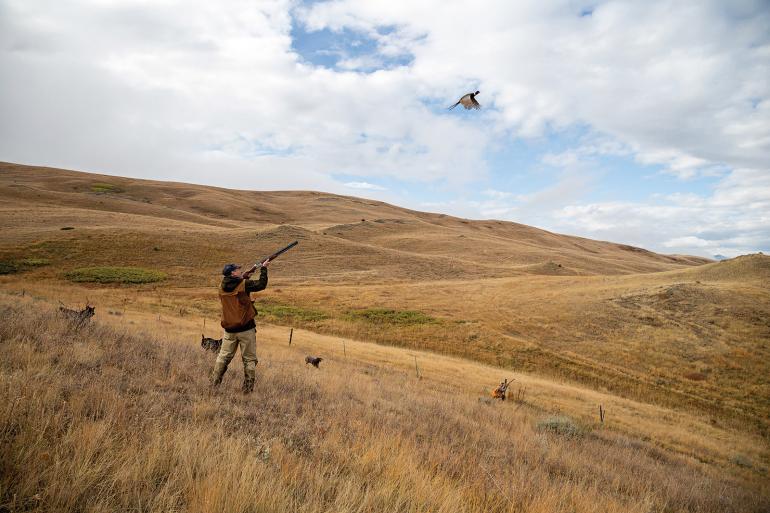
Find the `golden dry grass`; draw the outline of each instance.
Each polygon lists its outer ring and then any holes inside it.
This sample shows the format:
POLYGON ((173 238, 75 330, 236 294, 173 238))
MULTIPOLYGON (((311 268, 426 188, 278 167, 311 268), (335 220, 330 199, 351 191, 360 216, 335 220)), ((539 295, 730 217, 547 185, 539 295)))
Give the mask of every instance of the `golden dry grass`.
MULTIPOLYGON (((708 281, 698 275, 663 274, 602 277, 541 277, 371 285, 302 285, 280 278, 289 263, 275 262, 270 287, 256 297, 262 312, 261 321, 306 328, 316 332, 460 356, 498 366, 583 383, 597 389, 702 414, 714 425, 729 425, 767 437, 770 414, 770 330, 770 302, 767 289, 759 279, 742 282, 708 281), (398 323, 371 322, 350 312, 360 312, 362 308, 417 312, 438 322, 398 323)), ((100 311, 129 309, 194 320, 201 327, 206 321, 211 328, 217 324, 218 306, 213 290, 217 278, 211 277, 211 287, 185 287, 179 282, 158 287, 145 286, 106 288, 86 287, 47 279, 33 280, 22 278, 29 274, 0 277, 0 290, 20 290, 73 306, 89 299, 102 307, 100 311)), ((732 262, 709 265, 731 269, 732 262)))
POLYGON ((448 216, 413 211, 370 200, 312 192, 235 191, 209 187, 113 177, 46 168, 0 163, 0 196, 4 200, 0 225, 16 243, 16 250, 48 252, 60 257, 67 255, 74 263, 88 255, 97 266, 118 256, 132 261, 148 259, 138 251, 160 249, 153 254, 159 261, 178 267, 186 277, 202 278, 219 267, 222 256, 248 261, 275 250, 276 246, 293 237, 304 241, 302 258, 291 252, 284 257, 292 263, 288 276, 296 279, 344 277, 347 281, 359 277, 379 281, 502 276, 563 273, 594 274, 615 274, 669 270, 706 261, 698 258, 660 255, 628 246, 556 234, 515 223, 496 221, 469 221, 448 216), (35 226, 28 226, 29 205, 36 206, 35 226), (116 193, 103 188, 110 183, 116 193), (226 244, 227 252, 215 250, 226 244), (72 231, 60 231, 64 227, 74 227, 72 231))
MULTIPOLYGON (((511 470, 506 491, 528 490, 515 501, 525 510, 589 510, 589 496, 608 511, 716 511, 719 500, 736 511, 765 504, 770 447, 770 256, 754 255, 715 264, 695 257, 660 255, 622 245, 564 236, 513 223, 469 220, 411 211, 378 202, 311 192, 255 192, 129 179, 0 163, 0 265, 17 272, 0 276, 0 291, 19 304, 82 306, 86 299, 97 305, 98 332, 146 347, 134 337, 142 331, 159 344, 186 367, 156 383, 156 368, 130 386, 143 391, 138 399, 104 380, 110 399, 140 403, 154 412, 149 396, 173 412, 172 404, 147 390, 201 390, 207 359, 183 346, 198 343, 201 332, 219 339, 216 287, 223 262, 250 263, 297 238, 301 245, 271 265, 270 286, 258 296, 263 376, 262 393, 297 398, 284 384, 306 378, 327 403, 339 394, 351 400, 329 415, 360 415, 372 422, 370 395, 387 394, 402 429, 354 432, 377 450, 369 458, 384 458, 388 470, 376 495, 370 496, 363 481, 344 489, 341 478, 358 477, 360 466, 322 467, 331 478, 332 504, 318 477, 299 469, 313 459, 291 460, 289 474, 313 481, 313 491, 296 491, 286 474, 267 482, 293 491, 264 496, 266 510, 377 511, 383 503, 400 511, 458 511, 448 505, 462 502, 465 511, 506 510, 487 482, 483 500, 467 490, 478 460, 471 459, 461 478, 443 470, 461 465, 450 454, 431 460, 407 433, 410 428, 427 436, 445 436, 405 421, 405 415, 435 415, 481 433, 464 440, 472 445, 485 436, 503 448, 508 434, 529 450, 520 471, 529 473, 537 452, 526 439, 554 441, 533 427, 548 414, 566 414, 590 432, 577 444, 555 437, 570 474, 546 471, 531 483, 511 470), (664 462, 652 481, 633 485, 624 480, 648 467, 625 469, 620 489, 604 493, 604 479, 576 469, 597 466, 572 452, 616 451, 617 465, 640 452, 664 462), (138 267, 168 273, 165 282, 142 285, 75 284, 66 280, 66 272, 80 267, 138 267), (477 403, 497 381, 514 373, 524 399, 516 414, 477 403), (308 374, 294 366, 302 351, 328 357, 333 376, 308 374), (421 469, 423 477, 394 477, 398 464, 421 469), (463 416, 482 423, 511 422, 515 429, 469 426, 463 416), (609 411, 603 431, 594 428, 599 403, 609 411), (687 475, 689 492, 665 482, 679 473, 687 475), (287 328, 296 328, 293 348, 285 347, 287 328), (412 380, 416 355, 423 380, 412 380), (386 452, 391 439, 397 440, 395 455, 386 452), (400 486, 421 491, 401 495, 400 486), (548 497, 534 490, 536 484, 548 490, 548 497), (715 498, 724 490, 730 500, 715 498)), ((151 508, 207 509, 188 497, 218 493, 194 477, 175 477, 170 489, 142 488, 106 463, 101 478, 121 483, 103 503, 81 497, 67 505, 73 510, 126 509, 116 496, 132 494, 151 508)), ((209 416, 170 416, 174 433, 207 433, 216 425, 217 399, 200 394, 189 400, 209 416)), ((147 440, 126 434, 128 418, 119 416, 107 427, 123 434, 105 443, 127 458, 147 440)), ((65 358, 94 358, 94 366, 111 368, 98 337, 71 345, 65 358)), ((75 364, 54 375, 43 365, 29 368, 33 378, 71 384, 81 369, 75 364)), ((236 452, 249 443, 228 437, 206 438, 205 444, 228 447, 227 472, 237 472, 236 452)), ((338 462, 346 452, 363 459, 364 447, 334 442, 324 454, 338 462)), ((25 364, 22 348, 12 345, 5 379, 16 379, 25 364)), ((180 445, 174 434, 165 439, 155 419, 144 425, 157 447, 180 445)), ((226 411, 237 420, 251 410, 249 404, 236 398, 226 411)), ((15 484, 3 484, 4 501, 19 493, 15 484)), ((490 448, 501 462, 515 453, 490 448)), ((207 476, 219 466, 199 461, 207 476)), ((15 509, 46 509, 25 501, 15 509)), ((157 458, 179 463, 178 455, 165 454, 157 458)), ((63 328, 53 321, 50 332, 60 336, 63 328)), ((280 412, 298 421, 308 414, 280 412)), ((40 460, 29 460, 31 468, 45 468, 40 460)), ((54 428, 29 424, 32 431, 54 428)), ((156 456, 136 454, 146 463, 156 456)), ((250 467, 262 480, 265 471, 250 467)), ((277 426, 265 432, 278 437, 277 426)))
MULTIPOLYGON (((254 396, 242 397, 238 392, 240 366, 234 363, 219 392, 209 393, 204 373, 214 359, 188 340, 177 339, 185 324, 169 323, 174 331, 155 325, 161 340, 112 315, 115 328, 97 323, 76 331, 42 302, 26 297, 1 300, 0 348, 1 438, 0 507, 7 511, 163 511, 307 512, 420 511, 450 512, 659 511, 763 511, 770 503, 761 480, 733 477, 676 453, 576 418, 582 434, 573 438, 537 429, 548 414, 531 401, 485 404, 449 379, 442 382, 427 377, 421 380, 397 367, 370 364, 357 353, 400 350, 353 342, 347 359, 332 351, 319 371, 303 364, 303 355, 311 345, 303 332, 295 346, 260 340, 259 378, 254 396)), ((458 360, 453 363, 468 371, 474 364, 458 360)), ((437 361, 432 364, 449 373, 447 362, 437 361)), ((426 365, 425 374, 437 371, 426 365)), ((420 361, 433 361, 421 353, 420 361)))

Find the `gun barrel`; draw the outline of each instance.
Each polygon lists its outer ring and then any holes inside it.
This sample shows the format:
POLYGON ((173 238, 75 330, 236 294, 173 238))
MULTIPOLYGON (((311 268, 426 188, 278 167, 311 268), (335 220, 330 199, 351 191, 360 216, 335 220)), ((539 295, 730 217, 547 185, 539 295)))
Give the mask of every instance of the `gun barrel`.
POLYGON ((264 260, 262 261, 269 260, 267 261, 272 260, 274 259, 285 252, 289 250, 298 244, 298 241, 294 241, 285 247, 276 252, 268 257, 264 260))

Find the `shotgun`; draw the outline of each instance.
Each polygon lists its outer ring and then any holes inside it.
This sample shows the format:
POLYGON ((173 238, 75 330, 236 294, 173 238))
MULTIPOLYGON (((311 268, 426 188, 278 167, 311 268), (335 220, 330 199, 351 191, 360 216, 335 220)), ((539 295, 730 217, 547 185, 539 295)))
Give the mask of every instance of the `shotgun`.
POLYGON ((269 256, 254 264, 254 266, 246 272, 243 276, 247 278, 259 268, 265 264, 271 261, 292 248, 298 244, 298 241, 294 241, 285 247, 277 251, 269 256))

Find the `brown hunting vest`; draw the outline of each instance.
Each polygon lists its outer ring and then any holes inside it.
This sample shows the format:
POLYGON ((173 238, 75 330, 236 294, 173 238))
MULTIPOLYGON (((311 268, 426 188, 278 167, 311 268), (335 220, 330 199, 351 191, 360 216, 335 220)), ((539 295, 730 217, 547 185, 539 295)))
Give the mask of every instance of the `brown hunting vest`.
POLYGON ((219 296, 222 306, 222 315, 221 326, 226 330, 240 327, 245 325, 255 318, 256 312, 249 295, 245 290, 246 281, 242 280, 233 291, 229 292, 224 291, 220 285, 219 292, 219 296))

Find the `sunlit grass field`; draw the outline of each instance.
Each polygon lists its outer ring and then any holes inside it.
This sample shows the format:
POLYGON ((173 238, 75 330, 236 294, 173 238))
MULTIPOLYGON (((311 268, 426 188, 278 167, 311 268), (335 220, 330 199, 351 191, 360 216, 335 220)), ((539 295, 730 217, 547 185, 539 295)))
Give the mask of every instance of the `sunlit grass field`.
POLYGON ((0 360, 2 463, 0 511, 767 511, 770 440, 770 257, 758 254, 718 263, 684 255, 660 255, 628 246, 561 235, 502 221, 473 221, 413 211, 363 199, 310 192, 255 192, 136 180, 0 163, 0 309, 0 360), (224 262, 249 265, 295 239, 300 245, 271 264, 269 287, 256 295, 259 363, 257 391, 250 399, 239 396, 240 364, 235 362, 220 391, 211 393, 205 379, 215 355, 200 350, 200 336, 221 337, 216 289, 224 262), (87 302, 97 307, 93 323, 78 331, 57 317, 58 306, 81 309, 87 302), (489 392, 504 378, 515 378, 509 403, 492 403, 489 392), (325 358, 319 371, 303 364, 307 354, 325 358))
MULTIPOLYGON (((540 393, 532 381, 518 401, 494 402, 467 389, 463 376, 480 370, 465 362, 419 353, 422 380, 410 368, 372 364, 377 351, 403 351, 352 342, 344 350, 303 331, 292 344, 260 333, 258 379, 254 395, 240 395, 240 365, 234 361, 220 390, 210 391, 205 377, 215 355, 202 351, 190 337, 178 338, 189 329, 182 320, 140 324, 115 315, 77 330, 43 303, 26 298, 2 298, 0 333, 0 452, 0 506, 6 511, 239 511, 243 512, 400 511, 470 512, 635 511, 765 511, 769 503, 761 479, 724 470, 659 446, 654 440, 634 437, 571 413, 551 411, 531 396, 540 393), (318 370, 304 364, 304 353, 325 349, 327 359, 318 370)), ((621 411, 610 405, 611 416, 621 411)))

